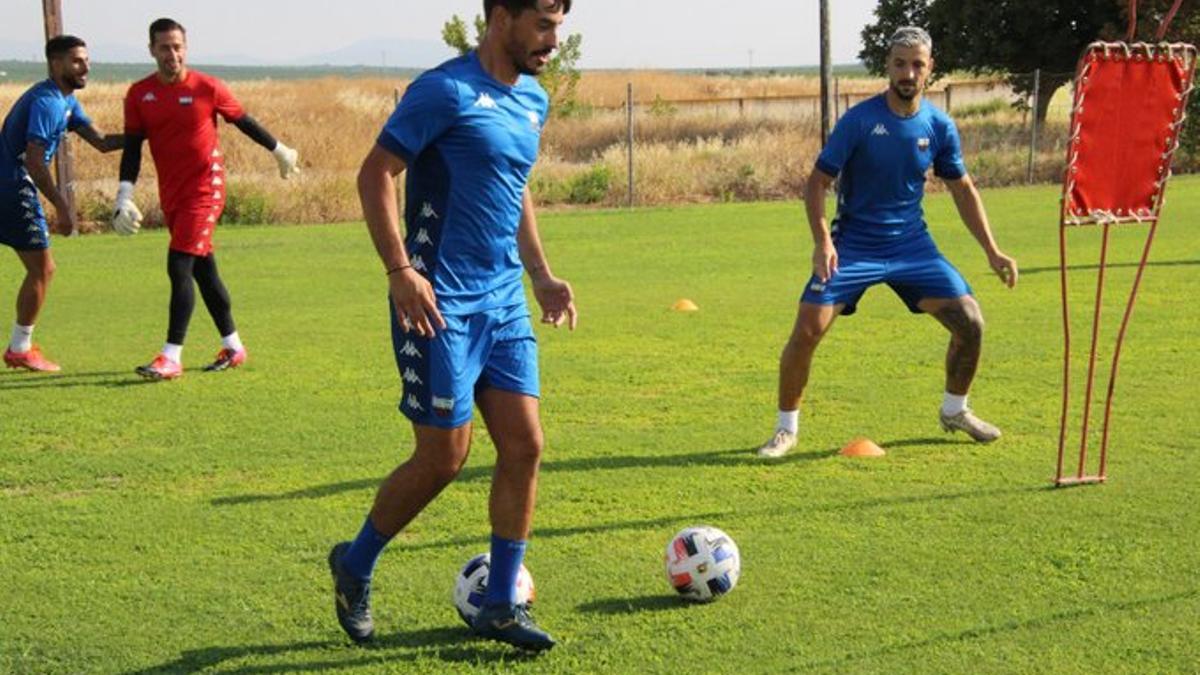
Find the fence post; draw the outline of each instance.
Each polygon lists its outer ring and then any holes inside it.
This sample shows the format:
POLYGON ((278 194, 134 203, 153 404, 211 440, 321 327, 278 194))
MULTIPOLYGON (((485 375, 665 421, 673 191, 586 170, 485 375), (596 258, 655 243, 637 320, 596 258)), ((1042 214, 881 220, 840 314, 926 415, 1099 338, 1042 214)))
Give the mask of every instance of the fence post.
POLYGON ((1038 142, 1039 125, 1038 114, 1040 107, 1040 69, 1035 69, 1033 79, 1032 99, 1031 110, 1031 131, 1029 155, 1027 171, 1027 183, 1032 184, 1034 181, 1035 161, 1038 142))
POLYGON ((840 79, 835 77, 833 81, 834 97, 833 95, 834 103, 834 109, 833 120, 835 124, 841 115, 840 108, 840 79))
POLYGON ((952 111, 952 83, 947 83, 945 90, 945 112, 949 115, 952 111))
POLYGON ((632 208, 634 204, 634 178, 633 133, 633 93, 632 84, 630 81, 627 85, 627 133, 626 137, 628 168, 627 167, 628 182, 627 207, 632 208))

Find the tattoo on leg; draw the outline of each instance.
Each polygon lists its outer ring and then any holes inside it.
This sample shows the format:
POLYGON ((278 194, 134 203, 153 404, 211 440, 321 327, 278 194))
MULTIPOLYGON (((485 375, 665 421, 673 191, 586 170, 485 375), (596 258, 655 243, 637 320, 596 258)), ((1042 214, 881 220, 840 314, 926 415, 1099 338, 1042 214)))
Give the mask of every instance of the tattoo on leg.
POLYGON ((953 393, 964 393, 968 390, 976 372, 981 353, 983 323, 976 308, 968 306, 953 306, 938 311, 935 316, 952 334, 946 357, 946 388, 953 393))

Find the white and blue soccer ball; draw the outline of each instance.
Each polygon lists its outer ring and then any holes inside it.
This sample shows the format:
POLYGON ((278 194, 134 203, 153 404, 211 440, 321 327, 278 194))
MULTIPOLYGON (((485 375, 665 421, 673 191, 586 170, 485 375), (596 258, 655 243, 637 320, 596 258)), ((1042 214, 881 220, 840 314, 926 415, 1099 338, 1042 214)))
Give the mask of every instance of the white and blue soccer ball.
POLYGON ((686 600, 698 602, 710 602, 730 592, 739 581, 741 560, 738 547, 728 535, 719 529, 708 526, 697 526, 684 529, 674 536, 667 545, 665 554, 666 574, 671 585, 686 600))
MULTIPOLYGON (((490 569, 490 553, 482 553, 474 557, 466 563, 457 576, 453 593, 453 601, 458 614, 468 626, 472 625, 482 606, 486 596, 490 569)), ((517 578, 517 604, 530 604, 534 601, 536 593, 533 579, 526 567, 522 563, 517 578)))

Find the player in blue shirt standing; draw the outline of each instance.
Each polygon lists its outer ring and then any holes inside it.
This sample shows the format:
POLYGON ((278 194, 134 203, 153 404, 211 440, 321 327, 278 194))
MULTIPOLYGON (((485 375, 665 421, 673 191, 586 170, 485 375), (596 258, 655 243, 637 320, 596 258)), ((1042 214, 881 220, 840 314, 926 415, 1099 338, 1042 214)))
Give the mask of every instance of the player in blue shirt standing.
POLYGON ((530 531, 543 438, 540 422, 537 349, 522 284, 523 271, 529 273, 544 323, 574 327, 577 317, 570 285, 552 274, 543 254, 527 180, 537 157, 541 131, 548 114, 548 97, 533 76, 545 67, 558 42, 557 31, 569 11, 571 0, 484 0, 487 30, 477 50, 424 73, 411 84, 360 169, 358 186, 366 221, 389 282, 393 348, 403 387, 400 409, 413 423, 416 451, 384 481, 357 539, 334 546, 328 559, 335 586, 335 608, 340 625, 355 642, 371 640, 374 630, 369 601, 372 570, 383 547, 454 479, 469 455, 473 409, 477 405, 498 452, 489 505, 492 533, 488 593, 471 631, 528 650, 550 649, 556 642, 533 622, 525 605, 517 603, 516 582, 530 531), (406 170, 406 237, 401 240, 393 178, 406 170))
POLYGON ((69 233, 76 231, 76 216, 55 183, 48 166, 66 132, 73 131, 101 152, 115 151, 123 145, 123 135, 100 135, 72 93, 86 86, 89 69, 89 61, 86 43, 78 37, 65 35, 49 39, 45 49, 51 75, 25 92, 9 112, 0 131, 0 243, 15 250, 27 273, 17 296, 17 315, 9 345, 3 357, 7 367, 46 372, 59 371, 60 367, 43 356, 39 347, 31 343, 34 326, 56 267, 50 251, 50 233, 37 194, 38 190, 57 210, 59 232, 69 233))
POLYGON ((1017 284, 1017 262, 1002 252, 994 241, 982 201, 963 164, 958 133, 950 117, 921 98, 933 65, 931 38, 923 28, 903 27, 892 35, 887 65, 889 90, 850 109, 836 126, 807 183, 805 195, 806 210, 814 241, 813 274, 803 293, 794 329, 781 355, 778 398, 779 418, 774 436, 757 451, 761 457, 780 457, 796 445, 800 402, 815 350, 838 314, 852 314, 865 290, 879 283, 887 283, 914 313, 930 313, 951 332, 946 361, 945 394, 939 417, 945 431, 962 431, 978 442, 992 442, 1002 434, 999 429, 975 416, 967 406, 967 395, 980 358, 983 328, 981 311, 962 275, 940 254, 923 220, 922 199, 928 169, 944 181, 964 222, 983 249, 992 268, 1010 288, 1017 284), (831 230, 825 216, 825 194, 839 177, 838 212, 831 230))

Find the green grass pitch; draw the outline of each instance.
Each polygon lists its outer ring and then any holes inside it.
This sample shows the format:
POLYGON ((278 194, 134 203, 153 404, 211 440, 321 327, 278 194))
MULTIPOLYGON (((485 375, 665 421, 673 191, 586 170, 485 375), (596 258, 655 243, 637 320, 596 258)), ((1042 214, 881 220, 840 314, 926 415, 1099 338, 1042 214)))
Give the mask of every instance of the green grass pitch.
MULTIPOLYGON (((986 191, 984 196, 1000 243, 1024 268, 1017 290, 1003 289, 943 194, 927 199, 928 219, 943 250, 971 281, 988 320, 983 363, 971 401, 979 413, 1005 429, 1002 441, 981 447, 937 428, 946 334, 931 318, 911 316, 885 287, 869 292, 857 316, 840 319, 819 351, 803 414, 801 447, 781 461, 760 462, 751 450, 772 432, 778 351, 790 328, 811 250, 801 206, 796 202, 544 215, 541 228, 553 266, 577 291, 582 323, 575 333, 540 327, 547 449, 528 564, 538 584, 536 616, 562 643, 538 659, 469 638, 449 602, 455 572, 487 542, 486 499, 494 453, 481 427, 464 474, 383 554, 373 595, 379 638, 369 649, 350 646, 335 624, 324 558, 331 544, 357 531, 379 480, 410 451, 410 427, 395 410, 399 383, 390 354, 384 277, 362 225, 224 229, 218 255, 252 359, 244 369, 217 375, 198 371, 220 346, 202 305, 192 322, 182 381, 147 385, 131 372, 152 357, 166 332, 165 234, 55 240, 59 272, 36 338, 65 367, 62 375, 0 374, 0 672, 560 672, 1194 672, 1200 662, 1200 457, 1196 443, 1200 274, 1200 179, 1180 178, 1170 188, 1162 227, 1125 350, 1115 409, 1108 485, 1050 490, 1057 439, 1061 357, 1055 188, 986 191), (684 606, 664 580, 662 549, 675 530, 704 522, 728 531, 743 553, 742 579, 734 593, 712 605, 684 606), (855 436, 870 436, 889 451, 881 460, 848 460, 834 451, 855 436), (698 314, 668 311, 683 296, 699 304, 698 314)), ((1077 351, 1085 346, 1099 231, 1071 232, 1077 351)), ((1116 230, 1104 335, 1108 345, 1145 229, 1116 230)), ((0 256, 0 297, 11 299, 20 277, 14 256, 0 256)))

